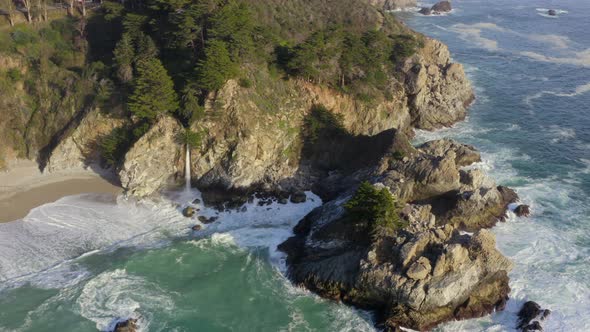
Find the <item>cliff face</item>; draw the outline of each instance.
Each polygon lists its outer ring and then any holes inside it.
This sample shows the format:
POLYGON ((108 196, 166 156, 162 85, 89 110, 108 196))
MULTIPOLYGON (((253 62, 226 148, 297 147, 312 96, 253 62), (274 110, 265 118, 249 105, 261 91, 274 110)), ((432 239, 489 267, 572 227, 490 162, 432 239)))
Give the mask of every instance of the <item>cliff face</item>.
POLYGON ((183 127, 175 120, 168 117, 163 117, 144 135, 136 142, 127 153, 122 167, 119 173, 122 186, 127 190, 128 194, 141 197, 150 195, 170 183, 173 176, 179 172, 176 162, 182 158, 184 149, 177 142, 177 137, 183 127))
POLYGON ((74 129, 72 133, 58 143, 51 153, 48 159, 44 172, 56 172, 65 170, 82 169, 89 167, 100 167, 101 157, 98 146, 100 140, 114 129, 123 125, 123 120, 112 118, 103 114, 97 109, 93 109, 83 118, 78 126, 74 129))

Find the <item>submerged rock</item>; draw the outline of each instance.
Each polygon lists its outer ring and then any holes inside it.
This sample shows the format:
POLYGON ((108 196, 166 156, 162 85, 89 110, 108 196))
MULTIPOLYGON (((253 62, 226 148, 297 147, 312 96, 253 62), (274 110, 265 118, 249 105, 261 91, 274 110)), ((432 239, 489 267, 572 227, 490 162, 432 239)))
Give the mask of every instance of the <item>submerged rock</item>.
POLYGON ((182 212, 185 217, 189 218, 194 216, 196 212, 196 210, 192 207, 185 207, 182 212))
POLYGON ((514 209, 514 213, 519 217, 529 217, 531 213, 530 208, 528 205, 520 205, 514 209))
POLYGON ((548 10, 547 14, 551 16, 557 16, 557 11, 553 9, 549 9, 551 10, 548 10))
POLYGON ((200 225, 195 225, 190 229, 193 231, 198 231, 202 230, 202 226, 200 225))
POLYGON ((123 321, 116 324, 113 330, 113 332, 134 332, 138 331, 137 319, 130 319, 123 321))
POLYGON ((541 323, 543 321, 550 315, 551 311, 547 309, 542 309, 540 305, 533 301, 529 301, 524 303, 521 309, 518 314, 518 322, 517 329, 518 329, 524 332, 533 331, 543 331, 541 323))

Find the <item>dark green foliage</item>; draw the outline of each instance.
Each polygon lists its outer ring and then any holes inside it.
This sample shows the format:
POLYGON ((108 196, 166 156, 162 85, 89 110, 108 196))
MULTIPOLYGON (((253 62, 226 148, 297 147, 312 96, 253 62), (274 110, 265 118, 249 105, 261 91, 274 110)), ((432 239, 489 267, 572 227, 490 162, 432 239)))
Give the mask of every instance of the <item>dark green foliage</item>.
POLYGON ((246 78, 240 78, 239 81, 239 85, 244 88, 251 88, 253 86, 253 82, 250 79, 246 78))
POLYGON ((394 43, 393 50, 391 57, 392 61, 396 63, 400 62, 416 53, 419 48, 423 47, 423 43, 415 37, 408 35, 398 35, 393 38, 394 43))
POLYGON ((104 13, 104 18, 108 21, 114 21, 112 20, 118 19, 122 16, 124 11, 124 7, 121 3, 112 1, 104 1, 101 7, 104 13))
POLYGON ((205 52, 205 59, 199 62, 198 66, 199 80, 198 78, 199 86, 202 88, 209 91, 214 91, 220 89, 225 83, 229 79, 233 78, 238 75, 239 70, 237 65, 232 61, 225 42, 217 40, 209 42, 205 52))
POLYGON ((21 80, 22 79, 22 75, 21 71, 15 68, 12 68, 7 71, 7 75, 10 79, 13 82, 17 82, 21 80))
POLYGON ((209 31, 210 36, 215 39, 224 41, 228 46, 228 50, 233 60, 238 61, 242 58, 249 55, 254 47, 253 38, 254 24, 251 13, 247 5, 234 0, 228 0, 226 4, 216 11, 211 18, 211 25, 209 31))
POLYGON ((186 129, 178 134, 176 138, 177 142, 182 145, 187 145, 190 147, 194 148, 199 146, 201 142, 201 134, 193 131, 187 128, 186 129))
POLYGON ((347 134, 347 132, 343 124, 341 115, 332 112, 322 105, 313 105, 309 115, 306 118, 304 124, 304 134, 308 143, 314 143, 324 135, 332 137, 339 135, 347 134))
POLYGON ((364 225, 374 237, 391 236, 398 230, 406 226, 399 216, 399 207, 397 202, 388 189, 384 187, 380 189, 376 188, 368 182, 362 182, 354 195, 344 206, 347 212, 347 217, 352 222, 364 225))
POLYGON ((119 163, 126 152, 130 147, 132 138, 130 137, 128 128, 115 128, 106 136, 101 139, 99 143, 99 148, 102 156, 106 164, 111 167, 116 167, 119 163))
POLYGON ((133 94, 129 98, 128 106, 131 112, 140 119, 145 119, 149 121, 153 121, 158 117, 168 112, 173 112, 177 110, 179 106, 177 97, 172 80, 168 75, 166 70, 157 58, 153 58, 148 60, 144 60, 138 63, 138 69, 137 67, 138 76, 134 86, 133 94))

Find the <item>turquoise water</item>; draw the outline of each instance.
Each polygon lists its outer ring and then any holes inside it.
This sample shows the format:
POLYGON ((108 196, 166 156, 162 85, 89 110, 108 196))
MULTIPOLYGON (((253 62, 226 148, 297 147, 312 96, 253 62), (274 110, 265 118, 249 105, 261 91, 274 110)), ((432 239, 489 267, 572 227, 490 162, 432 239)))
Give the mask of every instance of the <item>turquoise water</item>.
MULTIPOLYGON (((169 193, 167 200, 156 203, 128 201, 120 198, 116 201, 95 195, 72 196, 35 209, 24 220, 0 225, 0 331, 105 331, 119 318, 138 317, 143 331, 373 331, 370 314, 324 300, 292 285, 283 277, 284 257, 274 248, 290 235, 292 226, 321 201, 316 197, 301 205, 248 206, 245 213, 225 213, 196 238, 187 230, 196 222, 181 216, 174 202, 187 202, 199 196, 198 192, 169 193)), ((448 44, 456 61, 463 63, 476 89, 478 98, 467 121, 453 128, 433 133, 418 133, 417 142, 447 136, 475 145, 483 152, 484 162, 479 165, 501 183, 516 188, 523 202, 532 206, 533 216, 527 219, 512 218, 495 228, 500 250, 516 262, 511 276, 512 297, 506 311, 482 319, 446 324, 440 331, 513 331, 516 312, 523 301, 531 299, 554 311, 546 325, 546 331, 590 331, 590 89, 590 1, 453 0, 456 11, 446 16, 424 17, 411 12, 396 13, 412 27, 448 44), (546 17, 542 8, 562 9, 557 18, 546 17)), ((216 212, 205 210, 212 217, 216 212)))

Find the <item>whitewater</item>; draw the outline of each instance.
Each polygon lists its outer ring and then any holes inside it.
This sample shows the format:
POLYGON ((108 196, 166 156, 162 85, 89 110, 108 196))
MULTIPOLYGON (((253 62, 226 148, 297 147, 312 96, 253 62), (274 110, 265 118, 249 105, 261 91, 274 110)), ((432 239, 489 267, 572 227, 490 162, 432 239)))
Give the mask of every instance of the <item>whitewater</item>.
MULTIPOLYGON (((142 331, 374 331, 371 314, 322 299, 289 283, 285 275, 285 257, 275 247, 291 235, 293 226, 322 201, 310 192, 306 203, 259 205, 256 199, 239 209, 220 212, 203 206, 201 194, 192 188, 167 191, 160 200, 141 200, 92 194, 67 197, 32 210, 25 219, 0 225, 0 331, 106 331, 121 319, 138 318, 142 331), (182 209, 190 205, 207 217, 219 217, 218 222, 204 226, 198 233, 190 230, 199 220, 182 216, 182 209)), ((483 318, 446 324, 437 331, 514 331, 516 313, 525 300, 533 300, 552 310, 545 331, 590 331, 590 138, 590 35, 590 2, 580 0, 520 2, 512 1, 454 0, 455 11, 445 16, 425 17, 411 11, 394 13, 411 27, 448 44, 456 62, 463 63, 478 95, 466 122, 435 132, 418 132, 415 143, 447 136, 476 146, 482 153, 483 162, 475 166, 486 170, 498 183, 516 189, 523 203, 531 205, 532 217, 519 220, 512 215, 494 229, 499 249, 514 261, 515 267, 510 275, 511 297, 506 310, 483 318), (546 8, 558 9, 558 17, 546 17, 546 8)))

